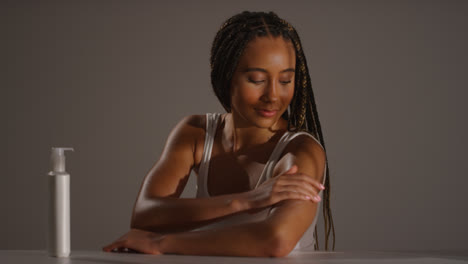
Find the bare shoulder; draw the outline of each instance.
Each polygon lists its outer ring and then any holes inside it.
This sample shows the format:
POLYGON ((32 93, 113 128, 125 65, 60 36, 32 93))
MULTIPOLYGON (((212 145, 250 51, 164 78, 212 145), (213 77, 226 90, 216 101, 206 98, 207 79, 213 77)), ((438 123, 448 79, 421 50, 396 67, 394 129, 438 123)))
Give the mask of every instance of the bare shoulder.
POLYGON ((192 140, 200 133, 205 131, 205 121, 203 115, 190 115, 182 118, 172 130, 169 136, 171 138, 175 137, 179 142, 179 140, 186 141, 183 139, 192 140))
POLYGON ((201 126, 203 121, 201 115, 191 115, 183 118, 174 126, 168 137, 162 153, 158 161, 153 166, 147 175, 143 184, 141 194, 147 197, 153 197, 172 196, 177 197, 181 193, 192 168, 196 166, 197 141, 199 140, 200 134, 204 133, 204 128, 201 126))
POLYGON ((184 129, 186 130, 195 129, 204 129, 205 127, 206 120, 205 115, 190 115, 183 117, 179 122, 176 127, 179 126, 184 129))
POLYGON ((301 133, 293 138, 288 144, 284 150, 280 159, 275 166, 273 173, 274 176, 281 174, 287 170, 293 165, 298 165, 298 172, 308 174, 315 179, 321 181, 323 180, 323 172, 325 168, 326 158, 326 154, 322 146, 312 136, 301 133))
POLYGON ((298 155, 304 155, 308 156, 313 159, 321 159, 325 160, 325 152, 323 148, 319 142, 313 136, 309 134, 301 133, 295 137, 290 141, 288 145, 285 149, 285 153, 286 152, 294 153, 298 155))
POLYGON ((169 141, 179 144, 183 144, 186 146, 190 145, 193 154, 194 168, 197 169, 203 153, 203 149, 206 130, 206 115, 188 115, 181 119, 171 132, 170 138, 173 138, 169 141))
POLYGON ((201 125, 202 121, 202 115, 190 115, 181 119, 172 129, 167 138, 166 144, 160 159, 173 159, 174 156, 182 156, 188 158, 189 152, 192 159, 193 158, 192 162, 195 162, 196 144, 199 139, 201 133, 204 133, 204 129, 201 125))

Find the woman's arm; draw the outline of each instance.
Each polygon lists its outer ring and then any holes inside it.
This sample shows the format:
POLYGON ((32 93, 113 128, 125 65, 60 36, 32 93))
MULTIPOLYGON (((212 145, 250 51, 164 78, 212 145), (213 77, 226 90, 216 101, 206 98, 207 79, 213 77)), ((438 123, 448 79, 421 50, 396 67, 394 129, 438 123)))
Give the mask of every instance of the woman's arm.
MULTIPOLYGON (((208 230, 168 234, 163 236, 150 232, 132 230, 124 237, 104 248, 105 251, 126 247, 142 252, 152 254, 169 253, 203 255, 255 256, 267 256, 280 257, 289 254, 307 229, 313 221, 318 204, 311 201, 295 199, 287 199, 275 204, 275 208, 266 220, 258 222, 224 227, 208 230)), ((289 166, 289 164, 297 164, 300 173, 321 182, 325 165, 325 155, 319 144, 306 139, 300 142, 300 147, 294 143, 287 147, 294 150, 283 157, 278 163, 275 169, 276 173, 281 173, 281 167, 289 166)), ((282 175, 281 177, 292 177, 295 175, 282 175)))
POLYGON ((304 232, 312 222, 315 211, 312 206, 313 202, 297 201, 284 201, 266 221, 250 223, 207 230, 169 234, 159 239, 159 242, 152 247, 159 252, 164 254, 169 253, 189 255, 213 255, 236 256, 277 257, 282 257, 287 255, 292 251, 304 232), (304 213, 308 211, 313 214, 304 213))
POLYGON ((243 211, 260 208, 274 204, 286 199, 300 199, 309 200, 307 196, 312 197, 320 187, 318 182, 313 181, 309 178, 298 175, 291 177, 282 177, 280 181, 269 182, 270 185, 248 192, 204 198, 179 198, 195 163, 197 141, 205 136, 205 125, 203 116, 189 116, 180 121, 170 134, 160 159, 146 176, 135 204, 132 219, 131 228, 140 229, 160 233, 179 232, 193 229, 210 223, 224 217, 243 211), (275 190, 270 189, 275 185, 283 185, 275 190))
MULTIPOLYGON (((274 209, 268 218, 264 221, 203 231, 189 232, 170 234, 161 239, 156 247, 162 253, 170 253, 200 255, 258 256, 279 257, 288 255, 292 250, 315 218, 318 204, 311 201, 292 199, 288 199, 276 204, 274 209)), ((323 180, 323 172, 325 168, 325 154, 322 148, 312 139, 302 137, 302 140, 295 140, 295 144, 288 147, 291 152, 278 162, 275 170, 292 163, 298 166, 298 171, 320 182, 323 180)))
POLYGON ((189 229, 205 224, 211 220, 238 212, 245 209, 239 201, 238 195, 229 195, 212 198, 190 199, 183 199, 179 198, 185 186, 191 171, 195 164, 197 140, 203 140, 205 133, 205 128, 204 116, 192 115, 181 120, 171 132, 168 138, 161 156, 145 178, 134 206, 131 227, 158 232, 170 232, 189 229))

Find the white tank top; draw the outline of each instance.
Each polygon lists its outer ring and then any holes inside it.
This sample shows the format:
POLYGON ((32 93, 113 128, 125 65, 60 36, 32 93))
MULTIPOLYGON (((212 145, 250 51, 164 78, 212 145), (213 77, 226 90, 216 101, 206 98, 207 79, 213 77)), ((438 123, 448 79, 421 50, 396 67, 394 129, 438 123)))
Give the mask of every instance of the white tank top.
MULTIPOLYGON (((206 113, 206 133, 205 137, 204 150, 199 168, 199 171, 197 181, 197 198, 205 197, 209 197, 207 182, 209 166, 214 139, 217 128, 221 115, 218 113, 206 113)), ((310 136, 312 138, 321 146, 321 144, 311 135, 306 132, 290 132, 288 131, 281 137, 270 156, 256 185, 255 188, 272 176, 273 170, 281 155, 284 149, 291 140, 297 136, 302 134, 310 136)), ((195 230, 204 230, 213 228, 223 226, 261 221, 267 218, 272 208, 273 207, 268 207, 254 214, 248 213, 241 213, 226 217, 221 220, 197 229, 195 230)), ((306 247, 309 251, 315 244, 313 233, 317 220, 321 204, 321 202, 317 208, 314 220, 295 247, 294 250, 305 249, 306 247)), ((323 181, 325 183, 326 171, 326 166, 325 167, 323 181)), ((322 189, 319 194, 322 199, 322 189)))

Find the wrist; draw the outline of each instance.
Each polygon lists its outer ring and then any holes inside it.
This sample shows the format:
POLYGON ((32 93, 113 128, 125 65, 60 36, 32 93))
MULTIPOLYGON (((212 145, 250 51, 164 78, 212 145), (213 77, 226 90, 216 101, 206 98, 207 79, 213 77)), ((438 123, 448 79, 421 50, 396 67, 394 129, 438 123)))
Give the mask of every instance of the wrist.
POLYGON ((230 205, 232 209, 235 213, 252 209, 252 206, 250 201, 248 198, 248 192, 244 192, 246 193, 241 193, 237 195, 230 200, 230 205))
POLYGON ((162 236, 160 240, 157 242, 157 246, 161 254, 167 254, 176 253, 174 249, 170 246, 174 244, 172 242, 174 238, 174 235, 176 234, 167 234, 163 236, 162 236))
POLYGON ((166 235, 155 235, 152 239, 152 248, 155 253, 152 254, 162 254, 166 253, 163 249, 165 239, 166 241, 166 235))

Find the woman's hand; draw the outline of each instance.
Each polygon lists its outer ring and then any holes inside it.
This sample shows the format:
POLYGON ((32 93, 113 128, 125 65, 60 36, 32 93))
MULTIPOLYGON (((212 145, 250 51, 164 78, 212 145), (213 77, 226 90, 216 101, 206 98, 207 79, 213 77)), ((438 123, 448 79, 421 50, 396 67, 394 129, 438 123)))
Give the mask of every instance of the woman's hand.
POLYGON ((114 242, 104 247, 103 246, 103 251, 110 252, 125 252, 129 253, 132 252, 150 254, 156 255, 161 254, 159 245, 163 238, 163 236, 158 234, 138 229, 131 229, 130 231, 118 239, 114 242))
POLYGON ((306 175, 301 173, 297 173, 298 169, 297 165, 293 165, 288 171, 276 177, 274 177, 266 181, 255 189, 248 192, 247 195, 247 199, 252 209, 264 207, 273 205, 281 201, 291 199, 308 200, 318 203, 321 199, 318 193, 325 188, 321 183, 306 175))

